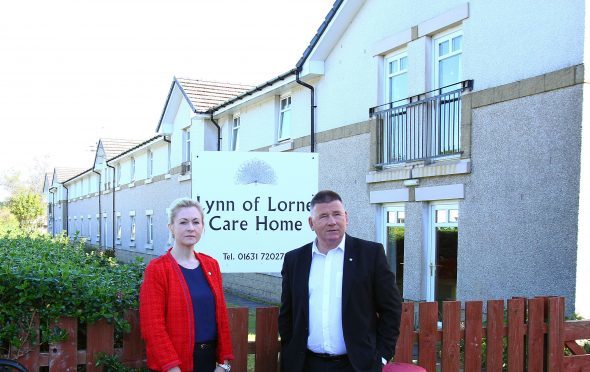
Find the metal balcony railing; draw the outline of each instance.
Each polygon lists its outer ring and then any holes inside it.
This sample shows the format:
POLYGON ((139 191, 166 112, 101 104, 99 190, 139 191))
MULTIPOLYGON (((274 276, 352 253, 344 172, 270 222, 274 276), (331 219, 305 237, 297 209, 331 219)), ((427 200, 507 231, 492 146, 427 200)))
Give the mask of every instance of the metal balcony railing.
POLYGON ((461 153, 461 96, 463 92, 473 89, 473 80, 467 80, 462 82, 447 86, 412 97, 371 108, 369 112, 370 117, 377 117, 377 169, 389 165, 438 158, 461 153))

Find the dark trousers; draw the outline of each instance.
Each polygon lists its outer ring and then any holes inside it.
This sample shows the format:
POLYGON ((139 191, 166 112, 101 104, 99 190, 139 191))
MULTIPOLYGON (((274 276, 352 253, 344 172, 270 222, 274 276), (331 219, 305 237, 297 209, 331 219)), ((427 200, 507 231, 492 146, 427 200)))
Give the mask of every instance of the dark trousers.
POLYGON ((193 372, 213 372, 216 367, 216 354, 217 346, 215 342, 210 342, 208 343, 196 343, 194 348, 193 357, 193 372))
POLYGON ((345 355, 338 357, 324 357, 320 355, 308 351, 305 358, 304 369, 305 372, 354 372, 354 371, 347 356, 345 355))

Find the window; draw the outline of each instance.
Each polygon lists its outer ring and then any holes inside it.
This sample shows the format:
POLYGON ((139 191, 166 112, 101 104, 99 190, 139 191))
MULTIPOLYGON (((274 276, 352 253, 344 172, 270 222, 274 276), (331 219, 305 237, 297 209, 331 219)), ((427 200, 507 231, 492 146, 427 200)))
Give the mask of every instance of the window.
POLYGON ((461 133, 460 129, 461 113, 460 102, 456 94, 448 93, 458 89, 457 83, 461 82, 462 68, 461 64, 462 46, 462 31, 456 31, 449 34, 439 37, 434 40, 434 48, 435 64, 434 68, 435 86, 437 89, 442 88, 438 93, 442 95, 438 106, 438 119, 440 123, 439 131, 434 133, 432 142, 436 146, 435 151, 442 155, 458 153, 460 149, 461 133), (443 95, 445 92, 450 94, 443 95))
POLYGON ((396 282, 400 291, 403 296, 403 282, 404 260, 405 223, 405 210, 404 206, 399 206, 388 206, 384 208, 385 234, 386 240, 384 245, 385 245, 387 257, 391 270, 395 273, 396 282))
POLYGON ((185 162, 190 161, 191 157, 190 146, 190 128, 187 128, 182 131, 183 136, 183 156, 182 161, 185 162))
POLYGON ((408 60, 407 51, 394 54, 385 58, 385 62, 386 80, 385 84, 386 90, 385 94, 386 102, 391 102, 398 106, 408 102, 402 101, 408 97, 408 60))
POLYGON ((121 217, 120 215, 116 217, 116 227, 117 231, 116 235, 117 245, 121 245, 122 233, 122 226, 121 221, 121 217))
POLYGON ((103 232, 103 236, 102 243, 104 247, 107 247, 108 235, 108 225, 107 216, 105 215, 103 215, 103 227, 102 225, 103 232))
POLYGON ((110 189, 111 181, 111 175, 107 168, 105 168, 104 173, 104 189, 106 190, 110 189))
POLYGON ((278 140, 281 141, 289 139, 291 136, 291 98, 292 97, 288 96, 280 99, 280 105, 279 126, 278 131, 278 140))
MULTIPOLYGON (((441 88, 457 83, 461 81, 462 69, 461 57, 462 53, 462 31, 460 30, 435 38, 434 41, 434 80, 436 89, 441 88)), ((450 88, 446 90, 452 90, 456 88, 450 88)))
POLYGON ((240 117, 236 115, 233 119, 232 127, 231 140, 231 151, 235 151, 239 150, 239 137, 240 121, 240 117))
POLYGON ((135 158, 133 157, 131 157, 130 168, 130 182, 134 182, 135 180, 135 169, 136 165, 135 162, 135 158))
POLYGON ((147 153, 147 178, 151 178, 153 173, 153 152, 150 150, 148 150, 147 153))
POLYGON ((151 215, 147 215, 146 218, 147 242, 146 240, 147 244, 153 244, 153 216, 151 215))
POLYGON ((134 243, 136 239, 136 222, 135 215, 131 215, 130 218, 130 239, 131 243, 134 243))
POLYGON ((96 227, 97 225, 96 234, 96 240, 94 241, 99 242, 100 240, 100 218, 97 214, 96 219, 96 227))
POLYGON ((89 241, 91 241, 92 233, 92 221, 90 216, 88 216, 87 221, 87 226, 88 224, 87 231, 87 236, 89 241))
POLYGON ((458 233, 459 211, 458 204, 445 202, 444 204, 432 204, 430 210, 430 228, 427 261, 428 265, 427 270, 427 300, 432 301, 456 300, 457 273, 458 233))
POLYGON ((393 54, 385 59, 385 75, 386 99, 389 105, 390 111, 388 115, 388 125, 384 127, 385 136, 390 140, 385 145, 383 149, 385 159, 390 159, 394 161, 399 161, 407 158, 408 148, 408 144, 407 137, 412 128, 408 128, 407 109, 404 105, 407 103, 408 91, 408 62, 407 51, 393 54))

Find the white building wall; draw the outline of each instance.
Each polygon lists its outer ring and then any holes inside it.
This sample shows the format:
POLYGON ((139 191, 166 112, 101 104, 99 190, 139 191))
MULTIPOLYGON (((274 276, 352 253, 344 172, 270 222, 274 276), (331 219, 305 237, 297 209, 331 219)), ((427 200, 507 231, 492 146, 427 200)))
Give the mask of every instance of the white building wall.
MULTIPOLYGON (((520 80, 581 63, 583 59, 584 1, 577 0, 564 3, 546 1, 541 4, 531 0, 516 2, 505 0, 490 2, 477 0, 469 2, 469 17, 463 21, 463 79, 474 79, 475 91, 520 80), (560 52, 552 52, 558 44, 560 52)), ((368 118, 368 109, 382 103, 379 64, 380 57, 375 57, 375 49, 384 39, 391 38, 436 17, 444 23, 444 13, 467 3, 459 0, 407 2, 395 0, 367 0, 325 61, 325 75, 318 81, 317 112, 318 131, 332 129, 342 125, 363 121, 368 118)), ((433 63, 427 53, 432 44, 430 34, 407 44, 408 52, 410 94, 424 92, 433 85, 427 73, 433 63)))

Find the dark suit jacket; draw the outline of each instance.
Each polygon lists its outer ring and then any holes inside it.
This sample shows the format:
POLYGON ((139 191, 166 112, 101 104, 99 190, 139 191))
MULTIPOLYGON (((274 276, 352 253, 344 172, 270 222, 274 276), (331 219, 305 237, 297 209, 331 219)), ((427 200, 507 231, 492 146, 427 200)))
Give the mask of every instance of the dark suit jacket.
MULTIPOLYGON (((395 282, 395 277, 388 266, 382 244, 363 240, 346 235, 342 290, 342 321, 344 339, 349 359, 355 371, 382 371, 382 357, 388 360, 393 357, 398 336, 401 312, 401 298, 395 282)), ((309 328, 309 291, 308 284, 312 254, 312 242, 304 246, 289 252, 285 255, 282 271, 282 290, 279 320, 279 331, 281 338, 281 371, 286 372, 298 372, 303 371, 309 328)))

